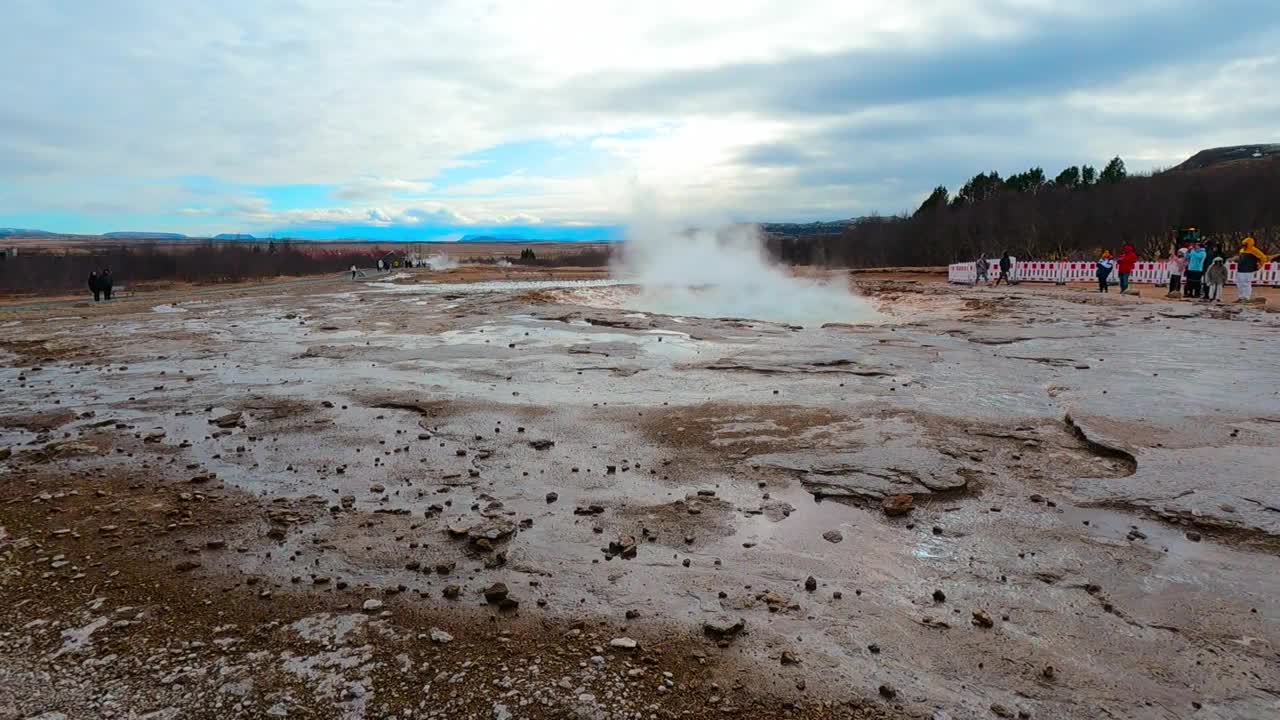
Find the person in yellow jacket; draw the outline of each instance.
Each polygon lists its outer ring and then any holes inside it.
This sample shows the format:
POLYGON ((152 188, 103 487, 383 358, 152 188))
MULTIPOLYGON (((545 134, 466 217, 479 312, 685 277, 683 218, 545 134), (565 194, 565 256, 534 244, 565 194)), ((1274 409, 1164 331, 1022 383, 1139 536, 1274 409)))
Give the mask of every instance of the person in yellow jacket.
POLYGON ((1268 256, 1256 247, 1255 238, 1245 237, 1237 259, 1237 270, 1235 280, 1239 302, 1249 302, 1251 298, 1253 277, 1269 260, 1268 256))

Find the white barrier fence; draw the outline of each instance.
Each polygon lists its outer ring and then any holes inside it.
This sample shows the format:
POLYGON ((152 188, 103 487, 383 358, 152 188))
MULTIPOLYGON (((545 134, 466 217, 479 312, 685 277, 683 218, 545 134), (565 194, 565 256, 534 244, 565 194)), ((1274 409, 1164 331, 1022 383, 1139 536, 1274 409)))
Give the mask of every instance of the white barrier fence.
MULTIPOLYGON (((1057 283, 1078 282, 1097 282, 1096 263, 1091 261, 1019 261, 1015 259, 1010 274, 1012 281, 1051 282, 1057 283)), ((1168 283, 1169 275, 1165 262, 1138 262, 1130 276, 1130 283, 1162 285, 1168 283)), ((974 284, 977 277, 975 262, 949 264, 948 273, 948 282, 974 284)), ((1253 284, 1265 286, 1280 286, 1280 262, 1268 262, 1255 274, 1253 284)), ((992 281, 999 277, 998 259, 990 261, 988 276, 992 281)), ((1228 283, 1234 282, 1236 271, 1236 263, 1228 261, 1228 283)), ((1108 280, 1118 283, 1118 273, 1114 268, 1108 280)))

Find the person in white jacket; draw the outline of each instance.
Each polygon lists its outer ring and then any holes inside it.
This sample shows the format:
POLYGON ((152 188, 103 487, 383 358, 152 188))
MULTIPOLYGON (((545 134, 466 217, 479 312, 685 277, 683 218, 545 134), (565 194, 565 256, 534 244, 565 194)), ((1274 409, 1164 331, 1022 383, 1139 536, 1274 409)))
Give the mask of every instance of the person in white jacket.
POLYGON ((1168 293, 1172 295, 1180 293, 1182 282, 1186 267, 1185 249, 1179 249, 1167 260, 1166 269, 1169 275, 1168 286, 1168 293))

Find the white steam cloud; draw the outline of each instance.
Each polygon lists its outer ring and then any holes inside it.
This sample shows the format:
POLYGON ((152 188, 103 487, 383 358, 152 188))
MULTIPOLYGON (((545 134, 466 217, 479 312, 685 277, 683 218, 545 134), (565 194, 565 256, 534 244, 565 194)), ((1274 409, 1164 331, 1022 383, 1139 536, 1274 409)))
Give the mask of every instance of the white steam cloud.
POLYGON ((460 267, 460 262, 445 254, 435 254, 429 256, 422 261, 433 271, 445 271, 460 267))
POLYGON ((812 327, 826 323, 863 323, 880 321, 884 317, 865 299, 853 294, 844 278, 829 282, 794 276, 788 268, 772 261, 767 255, 758 227, 734 224, 713 231, 680 229, 647 222, 631 225, 613 271, 616 277, 640 286, 638 296, 625 302, 628 308, 661 314, 713 318, 745 318, 812 327))

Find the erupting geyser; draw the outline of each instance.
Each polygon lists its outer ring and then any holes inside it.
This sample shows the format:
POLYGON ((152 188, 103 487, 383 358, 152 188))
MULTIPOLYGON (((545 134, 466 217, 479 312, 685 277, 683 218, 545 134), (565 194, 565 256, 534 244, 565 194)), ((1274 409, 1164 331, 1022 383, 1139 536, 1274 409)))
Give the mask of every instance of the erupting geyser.
POLYGON ((745 318, 813 327, 825 323, 861 323, 881 321, 883 317, 867 300, 852 293, 843 278, 831 283, 792 275, 789 269, 768 259, 760 232, 755 226, 735 225, 713 230, 679 230, 648 225, 633 226, 628 230, 627 241, 613 270, 616 277, 639 286, 639 294, 625 302, 627 307, 649 312, 680 316, 745 318))

